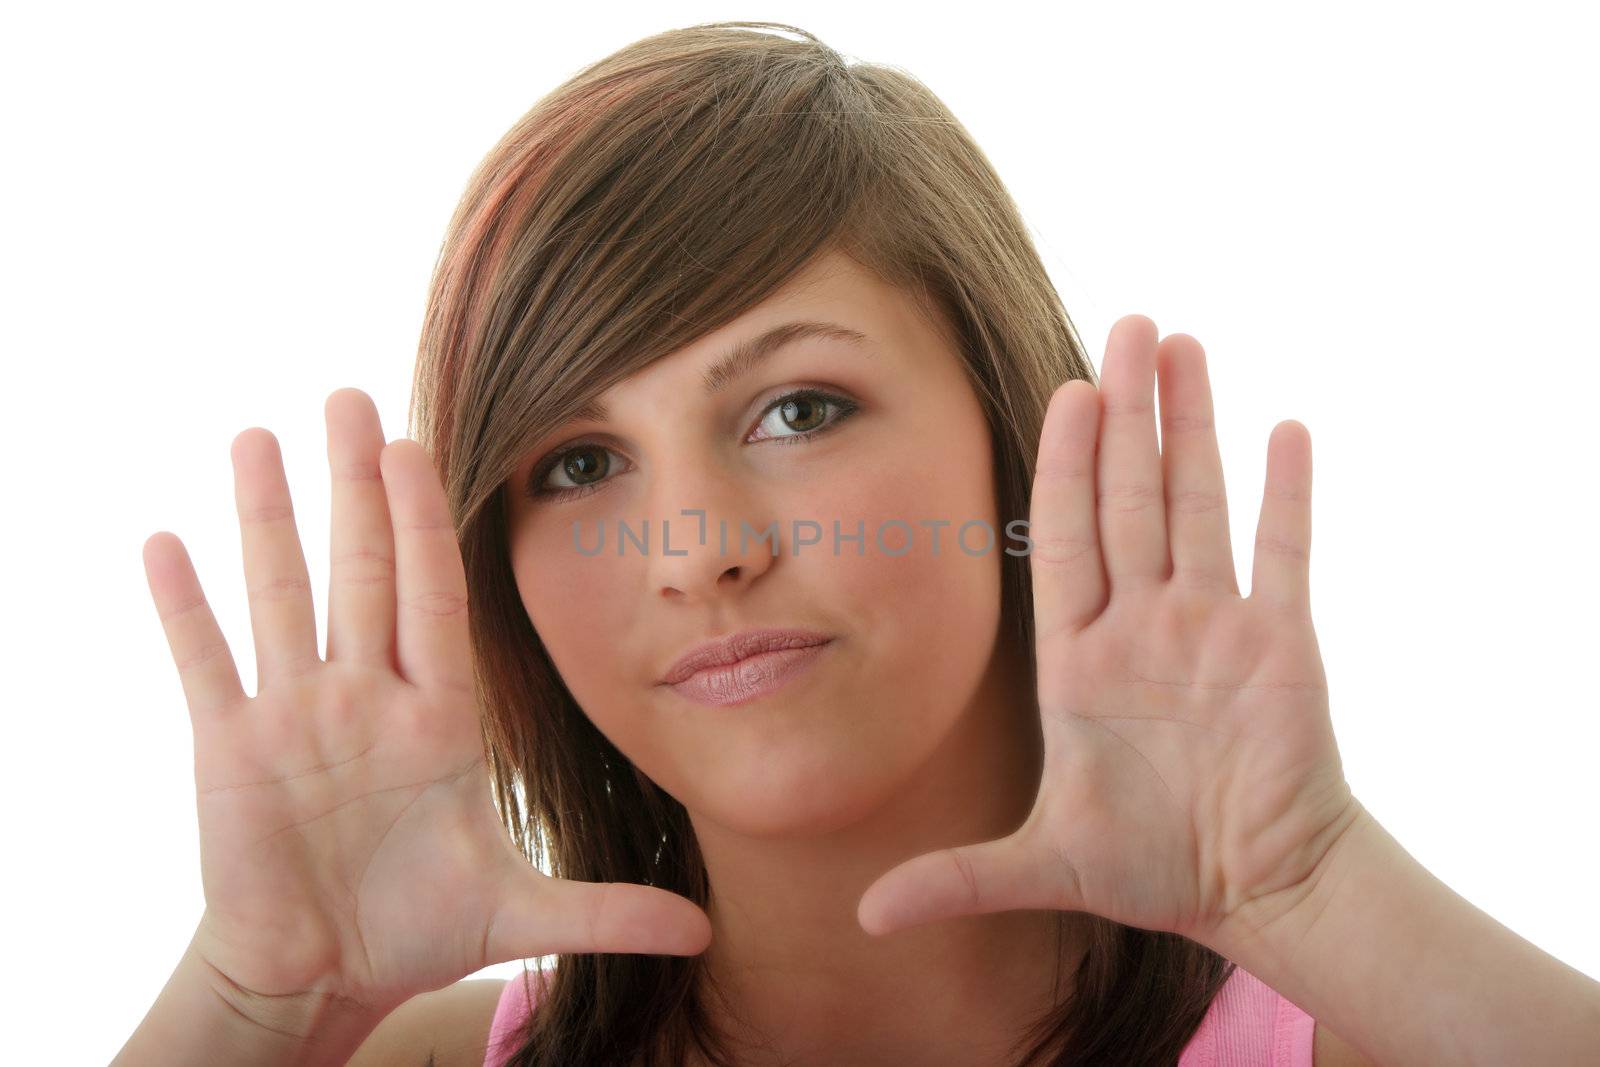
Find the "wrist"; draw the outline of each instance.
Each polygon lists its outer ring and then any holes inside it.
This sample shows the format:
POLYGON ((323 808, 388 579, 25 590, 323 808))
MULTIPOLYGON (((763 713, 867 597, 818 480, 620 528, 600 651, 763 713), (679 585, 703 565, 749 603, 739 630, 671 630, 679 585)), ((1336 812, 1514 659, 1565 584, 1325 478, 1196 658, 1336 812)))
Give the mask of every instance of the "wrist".
POLYGON ((226 1063, 248 1067, 287 1064, 308 1067, 344 1064, 383 1018, 384 1013, 331 994, 309 993, 282 997, 263 997, 239 986, 205 959, 192 940, 149 1012, 113 1062, 113 1067, 226 1063))
POLYGON ((267 1043, 277 1043, 303 1057, 303 1063, 343 1063, 386 1014, 336 993, 312 991, 290 995, 264 995, 240 986, 196 951, 192 955, 198 979, 203 981, 219 1004, 238 1016, 245 1032, 267 1043))
POLYGON ((1347 810, 1328 829, 1325 847, 1307 875, 1294 884, 1245 900, 1215 926, 1210 936, 1200 939, 1209 948, 1242 965, 1264 953, 1284 955, 1300 944, 1329 914, 1328 904, 1337 886, 1359 868, 1386 864, 1396 858, 1389 853, 1398 844, 1352 794, 1347 810))
POLYGON ((1377 1063, 1565 1064, 1590 1061, 1600 1042, 1600 984, 1540 949, 1482 912, 1426 870, 1385 828, 1360 806, 1308 877, 1288 891, 1251 899, 1203 943, 1238 965, 1377 1063))

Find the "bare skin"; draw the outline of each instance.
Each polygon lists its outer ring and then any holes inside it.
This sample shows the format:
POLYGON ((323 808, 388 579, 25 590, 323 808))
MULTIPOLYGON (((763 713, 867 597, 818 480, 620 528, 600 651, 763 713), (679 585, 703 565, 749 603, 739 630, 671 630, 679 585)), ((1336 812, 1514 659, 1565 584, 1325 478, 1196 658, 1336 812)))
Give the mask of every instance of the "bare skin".
MULTIPOLYGON (((634 763, 688 807, 712 882, 710 967, 755 1042, 749 1063, 969 1063, 998 1057, 1057 996, 1056 912, 1041 910, 977 916, 875 938, 856 919, 861 893, 886 870, 922 851, 1001 836, 1021 825, 1038 790, 1043 753, 1032 676, 999 641, 1001 562, 1009 516, 997 516, 989 429, 950 338, 918 316, 910 295, 882 283, 845 257, 829 253, 756 309, 602 393, 614 422, 570 424, 543 437, 510 482, 512 564, 524 603, 564 680, 592 720, 634 763), (827 657, 800 682, 740 707, 698 706, 655 684, 678 655, 704 640, 764 625, 804 627, 836 635, 827 657), (824 338, 799 341, 709 400, 699 385, 702 372, 733 343, 797 318, 839 323, 868 335, 870 351, 824 338), (571 523, 590 546, 601 521, 639 527, 650 519, 651 552, 578 554, 571 523), (772 401, 804 385, 843 395, 857 411, 786 418, 772 401), (589 468, 557 465, 538 484, 578 495, 530 499, 522 490, 555 450, 586 442, 589 468), (874 535, 891 518, 911 524, 918 537, 902 556, 881 551, 874 535), (795 552, 790 528, 796 518, 819 522, 824 540, 795 552), (739 523, 758 531, 779 522, 781 555, 756 537, 740 552, 739 523), (833 554, 832 519, 848 534, 865 521, 864 555, 849 541, 833 554), (985 554, 981 528, 968 529, 963 552, 954 538, 964 521, 985 520, 995 539, 985 554), (814 439, 793 446, 772 440, 821 425, 814 439), (705 508, 706 545, 683 508, 705 508), (945 520, 938 554, 923 520, 945 520), (660 551, 661 520, 669 520, 674 554, 660 551), (716 532, 721 521, 730 530, 725 554, 716 532)), ((906 529, 886 526, 882 542, 890 553, 906 546, 906 529)), ((1082 952, 1072 921, 1059 953, 1070 963, 1082 952)))
POLYGON ((193 732, 204 913, 168 984, 114 1062, 118 1064, 341 1064, 395 1007, 493 963, 557 952, 700 952, 711 933, 703 911, 682 897, 642 885, 585 883, 548 878, 528 863, 509 841, 492 804, 473 693, 464 571, 442 486, 428 455, 415 440, 386 443, 372 400, 357 390, 338 390, 327 400, 328 451, 333 483, 329 625, 326 650, 320 655, 310 585, 277 441, 267 430, 247 429, 233 443, 237 506, 257 665, 257 693, 248 695, 182 542, 164 531, 146 541, 144 556, 150 591, 185 691, 193 732))
MULTIPOLYGON (((369 397, 342 389, 326 405, 334 485, 333 576, 326 652, 318 654, 305 572, 275 439, 253 430, 235 440, 238 500, 259 672, 256 696, 247 696, 181 543, 159 534, 146 545, 147 574, 193 717, 207 911, 167 987, 116 1063, 282 1063, 477 1063, 499 984, 453 980, 492 961, 560 952, 701 952, 730 997, 713 1008, 746 1046, 743 1063, 1002 1062, 1024 1026, 1067 994, 1083 940, 1075 911, 1056 940, 1057 909, 1007 909, 868 935, 859 917, 863 889, 907 857, 1004 835, 1022 823, 1039 791, 1043 754, 1034 679, 998 641, 999 556, 916 548, 903 554, 772 556, 764 541, 728 560, 704 551, 554 567, 561 514, 518 494, 512 506, 518 586, 562 673, 599 726, 689 808, 716 887, 708 912, 647 886, 591 886, 542 878, 513 851, 494 817, 476 753, 464 613, 436 610, 467 599, 439 479, 414 441, 386 444, 369 397), (799 684, 740 709, 693 707, 655 684, 675 655, 704 639, 759 625, 811 626, 835 637, 828 661, 799 684)), ((611 390, 620 487, 581 496, 586 518, 702 506, 716 520, 861 519, 875 532, 883 520, 984 520, 997 531, 987 429, 946 336, 916 316, 907 296, 828 256, 757 310, 611 390), (689 387, 722 345, 787 318, 838 320, 866 334, 872 355, 815 341, 793 347, 710 402, 689 387), (799 380, 845 396, 857 412, 801 451, 770 444, 790 431, 772 398, 799 380)), ((1363 1063, 1319 1025, 1317 1063, 1363 1063)))
MULTIPOLYGON (((193 718, 206 911, 171 981, 116 1063, 297 1063, 478 1062, 497 984, 454 980, 493 961, 563 952, 704 952, 730 1000, 716 1008, 734 1034, 751 1040, 742 1063, 1001 1062, 1024 1026, 1067 994, 1083 941, 1074 911, 1056 941, 1057 909, 1006 909, 870 935, 859 919, 863 890, 906 858, 1013 832, 1039 793, 1043 755, 1034 680, 999 642, 999 556, 957 552, 952 531, 971 518, 999 531, 983 418, 945 336, 917 318, 907 297, 830 256, 749 315, 611 390, 619 481, 560 510, 518 496, 512 510, 517 585, 567 682, 603 731, 690 809, 715 890, 708 912, 651 887, 558 882, 533 872, 507 841, 493 813, 476 748, 464 611, 466 592, 438 477, 415 442, 385 442, 369 397, 342 389, 326 405, 334 486, 333 573, 326 652, 319 656, 305 571, 275 439, 249 430, 233 444, 259 676, 256 696, 247 696, 181 543, 163 534, 146 543, 146 570, 193 718), (716 520, 862 519, 871 532, 885 519, 946 521, 943 557, 921 542, 904 554, 773 556, 764 541, 728 560, 693 546, 683 555, 555 562, 570 516, 673 515, 678 507, 702 507, 716 520), (693 706, 655 684, 673 657, 701 640, 760 625, 811 626, 834 636, 829 660, 804 681, 740 709, 693 706), (790 349, 710 402, 689 387, 723 344, 793 316, 844 322, 869 336, 872 356, 815 341, 790 349), (858 411, 802 451, 770 444, 788 432, 772 398, 800 380, 847 396, 858 411)), ((1319 1026, 1317 1062, 1357 1063, 1319 1026)), ((533 452, 516 485, 546 448, 570 442, 571 426, 533 452)))

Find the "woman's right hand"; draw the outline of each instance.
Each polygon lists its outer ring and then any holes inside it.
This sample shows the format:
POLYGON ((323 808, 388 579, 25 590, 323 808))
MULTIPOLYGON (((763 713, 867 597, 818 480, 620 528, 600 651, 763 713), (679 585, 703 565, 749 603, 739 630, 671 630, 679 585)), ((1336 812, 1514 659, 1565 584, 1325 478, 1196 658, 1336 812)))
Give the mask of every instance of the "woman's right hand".
POLYGON ((312 597, 277 439, 262 428, 241 432, 231 448, 258 673, 257 695, 248 695, 181 541, 168 532, 155 533, 143 546, 148 583, 181 678, 192 724, 205 908, 194 941, 205 961, 251 1003, 329 995, 379 1014, 493 963, 556 953, 697 954, 710 943, 710 921, 695 903, 659 888, 628 883, 587 883, 548 878, 519 853, 495 812, 477 716, 464 569, 442 486, 426 449, 409 438, 386 443, 372 399, 357 389, 340 389, 325 402, 332 483, 331 579, 326 657, 319 655, 312 597))

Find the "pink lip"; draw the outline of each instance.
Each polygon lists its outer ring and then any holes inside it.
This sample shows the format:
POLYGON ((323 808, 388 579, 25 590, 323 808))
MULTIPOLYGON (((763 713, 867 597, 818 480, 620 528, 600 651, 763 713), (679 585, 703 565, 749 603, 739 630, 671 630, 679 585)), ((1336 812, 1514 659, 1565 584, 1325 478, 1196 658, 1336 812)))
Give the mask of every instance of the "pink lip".
POLYGON ((762 629, 747 631, 700 646, 679 659, 658 684, 670 686, 683 695, 700 702, 722 705, 745 702, 785 684, 803 667, 809 666, 833 637, 818 632, 790 629, 762 629))
POLYGON ((766 652, 819 645, 831 640, 830 635, 798 629, 763 628, 745 631, 703 644, 691 650, 674 663, 662 680, 662 684, 674 684, 682 681, 703 668, 732 665, 745 658, 766 652))
POLYGON ((687 699, 703 704, 727 707, 744 704, 774 692, 800 677, 819 660, 832 642, 756 653, 732 664, 704 667, 678 682, 670 684, 670 688, 687 699))

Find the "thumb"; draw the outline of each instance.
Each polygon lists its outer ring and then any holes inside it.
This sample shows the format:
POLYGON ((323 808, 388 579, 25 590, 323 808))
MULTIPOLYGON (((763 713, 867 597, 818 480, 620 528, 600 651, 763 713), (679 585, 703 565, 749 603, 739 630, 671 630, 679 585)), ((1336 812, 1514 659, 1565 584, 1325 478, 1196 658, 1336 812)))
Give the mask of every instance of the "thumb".
POLYGON ((1015 835, 1001 840, 949 848, 920 855, 891 869, 868 887, 858 904, 858 922, 867 933, 878 937, 896 930, 960 916, 1016 910, 1076 910, 1076 871, 1057 848, 1027 846, 1024 839, 1015 835))
POLYGON ((709 919, 703 910, 687 898, 656 887, 624 882, 586 882, 553 878, 527 866, 509 878, 508 890, 489 922, 484 936, 484 965, 559 953, 618 953, 696 955, 710 945, 712 933, 709 919))

